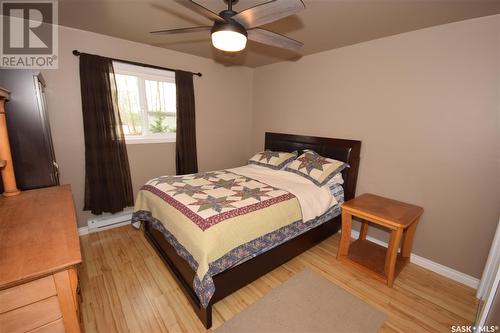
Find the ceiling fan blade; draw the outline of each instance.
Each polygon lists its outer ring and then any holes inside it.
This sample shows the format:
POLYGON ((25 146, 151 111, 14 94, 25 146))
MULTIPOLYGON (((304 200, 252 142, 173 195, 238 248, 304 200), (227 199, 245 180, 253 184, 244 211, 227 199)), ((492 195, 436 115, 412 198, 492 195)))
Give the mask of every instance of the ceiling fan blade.
POLYGON ((277 47, 294 50, 300 49, 304 44, 301 42, 285 36, 280 34, 263 29, 259 28, 255 28, 247 31, 248 39, 256 42, 272 46, 277 47))
POLYGON ((196 12, 201 15, 214 21, 224 22, 225 20, 217 14, 214 12, 192 0, 173 0, 177 3, 191 10, 196 12))
POLYGON ((185 28, 171 29, 155 31, 150 32, 151 34, 160 35, 174 34, 187 33, 205 31, 210 31, 212 27, 213 26, 201 26, 197 27, 191 27, 185 28))
POLYGON ((249 8, 233 16, 232 18, 243 26, 248 29, 270 23, 296 13, 305 8, 305 6, 302 0, 273 0, 268 2, 249 8))

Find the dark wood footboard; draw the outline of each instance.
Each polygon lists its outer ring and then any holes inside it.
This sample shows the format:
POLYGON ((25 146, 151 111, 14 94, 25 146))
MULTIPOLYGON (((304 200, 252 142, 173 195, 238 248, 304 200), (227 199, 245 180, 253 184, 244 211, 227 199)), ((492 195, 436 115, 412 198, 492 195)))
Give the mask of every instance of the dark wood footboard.
POLYGON ((193 289, 193 282, 195 274, 196 274, 185 260, 177 254, 175 248, 168 243, 162 233, 151 226, 150 222, 144 222, 144 232, 146 237, 166 264, 180 285, 191 304, 195 312, 206 328, 210 328, 212 324, 211 308, 212 304, 205 308, 204 309, 193 289))
POLYGON ((333 219, 294 238, 252 259, 214 276, 215 292, 207 308, 203 308, 199 300, 194 291, 192 286, 195 273, 184 259, 177 254, 174 247, 167 242, 161 232, 151 227, 150 223, 146 222, 144 228, 145 235, 172 272, 192 305, 195 312, 206 328, 210 328, 212 324, 212 305, 227 296, 250 283, 324 240, 337 232, 340 228, 340 215, 333 219))

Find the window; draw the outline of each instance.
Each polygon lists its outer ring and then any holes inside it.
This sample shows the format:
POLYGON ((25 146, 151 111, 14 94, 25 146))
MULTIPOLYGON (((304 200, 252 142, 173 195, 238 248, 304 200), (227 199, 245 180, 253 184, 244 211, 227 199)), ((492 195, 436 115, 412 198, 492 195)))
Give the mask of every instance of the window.
POLYGON ((140 143, 175 142, 176 130, 176 95, 175 72, 168 71, 126 64, 114 61, 113 66, 114 66, 118 97, 119 110, 125 139, 127 144, 140 143))

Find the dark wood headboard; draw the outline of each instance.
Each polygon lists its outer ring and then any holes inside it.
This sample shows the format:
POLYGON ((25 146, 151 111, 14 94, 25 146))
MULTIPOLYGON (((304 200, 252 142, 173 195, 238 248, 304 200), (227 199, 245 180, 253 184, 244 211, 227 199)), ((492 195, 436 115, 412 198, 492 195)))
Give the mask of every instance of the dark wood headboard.
POLYGON ((298 151, 300 155, 304 149, 310 149, 325 157, 331 158, 348 163, 351 168, 347 168, 342 172, 344 181, 344 196, 346 201, 354 198, 356 187, 359 166, 361 141, 332 138, 317 137, 266 132, 265 137, 265 149, 276 151, 282 151, 289 152, 298 151))

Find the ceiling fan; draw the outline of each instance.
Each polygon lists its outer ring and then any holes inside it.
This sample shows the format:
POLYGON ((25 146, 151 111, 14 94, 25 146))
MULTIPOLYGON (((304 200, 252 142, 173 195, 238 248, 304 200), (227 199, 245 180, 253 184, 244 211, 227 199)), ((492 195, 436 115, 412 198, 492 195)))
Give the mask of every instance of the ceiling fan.
POLYGON ((260 26, 294 14, 305 8, 305 6, 302 0, 272 0, 244 10, 239 13, 233 10, 233 6, 239 0, 223 0, 227 3, 228 9, 222 11, 218 14, 192 0, 173 0, 176 2, 214 21, 213 26, 204 26, 154 31, 150 34, 160 35, 184 33, 204 31, 210 31, 212 43, 215 48, 228 52, 237 52, 242 50, 246 47, 247 39, 260 43, 272 46, 294 50, 300 49, 303 45, 301 42, 285 36, 259 27, 260 26))

